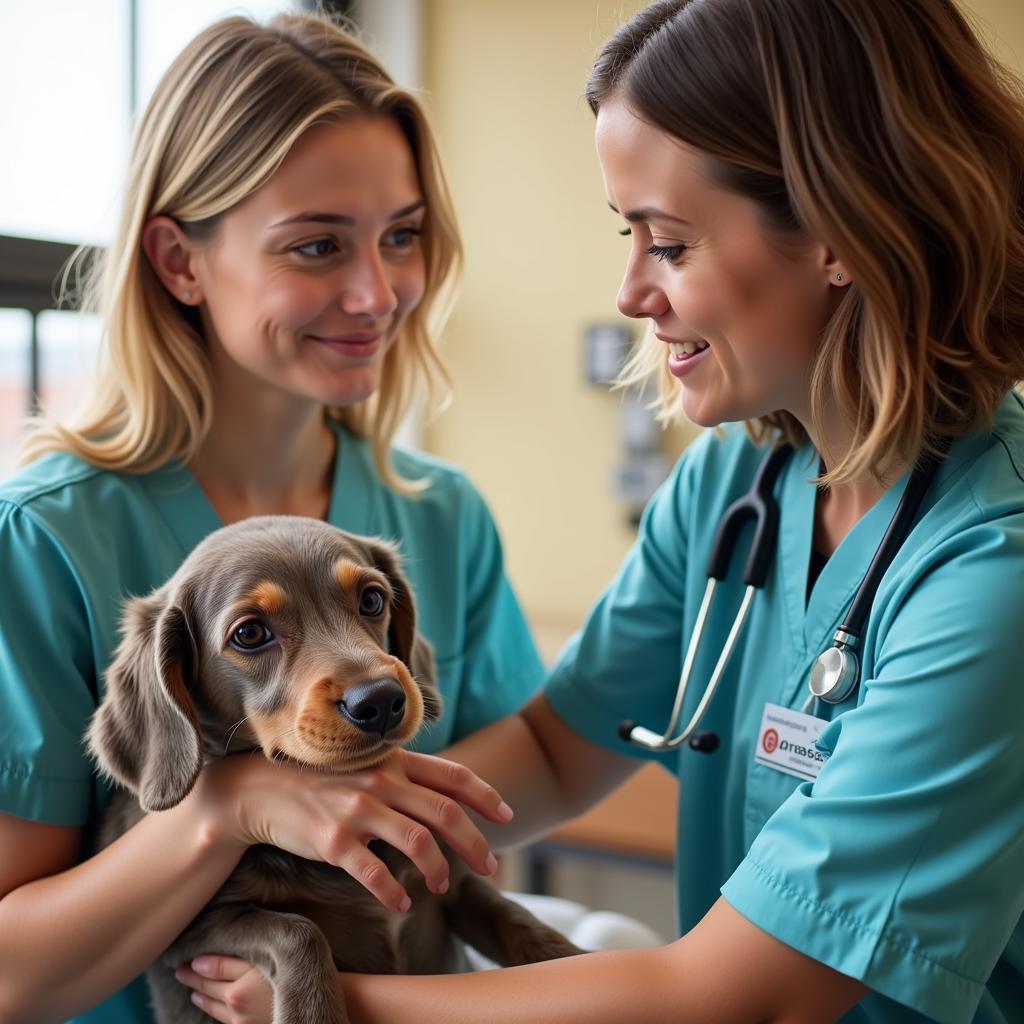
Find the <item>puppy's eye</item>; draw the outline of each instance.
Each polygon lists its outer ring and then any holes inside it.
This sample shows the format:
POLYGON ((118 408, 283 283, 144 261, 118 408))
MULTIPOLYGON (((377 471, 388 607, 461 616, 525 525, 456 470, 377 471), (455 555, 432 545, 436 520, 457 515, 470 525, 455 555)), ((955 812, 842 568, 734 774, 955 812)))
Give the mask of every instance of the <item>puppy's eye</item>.
POLYGON ((383 591, 375 587, 368 587, 363 592, 360 599, 360 613, 365 616, 371 618, 379 617, 385 609, 386 601, 383 591))
POLYGON ((231 645, 239 650, 247 652, 256 650, 266 645, 274 639, 273 635, 264 623, 256 619, 251 619, 243 623, 235 629, 230 638, 231 645))

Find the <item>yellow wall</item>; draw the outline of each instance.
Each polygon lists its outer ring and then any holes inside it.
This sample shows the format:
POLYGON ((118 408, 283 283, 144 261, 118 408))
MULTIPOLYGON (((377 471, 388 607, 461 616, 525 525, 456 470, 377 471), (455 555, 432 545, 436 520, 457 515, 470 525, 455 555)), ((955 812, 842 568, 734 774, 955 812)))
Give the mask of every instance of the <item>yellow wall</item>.
POLYGON ((961 0, 961 5, 967 12, 973 24, 997 56, 1019 74, 1024 73, 1024 0, 961 0))
POLYGON ((634 534, 611 493, 611 474, 620 457, 618 396, 585 383, 583 331, 591 321, 621 321, 614 302, 628 242, 616 233, 621 224, 608 209, 593 149, 593 118, 581 94, 596 49, 624 15, 643 5, 598 3, 593 0, 520 0, 514 3, 467 0, 425 0, 424 76, 466 244, 467 268, 460 300, 444 341, 444 353, 454 379, 455 403, 426 433, 426 446, 465 467, 491 504, 504 536, 510 574, 533 620, 578 620, 618 566, 634 534))
MULTIPOLYGON (((426 446, 465 467, 491 504, 505 539, 509 571, 535 626, 577 622, 617 567, 633 536, 609 482, 620 454, 618 397, 584 383, 582 334, 588 322, 621 320, 613 304, 628 244, 616 234, 620 222, 607 209, 592 141, 593 119, 581 95, 590 64, 599 45, 624 18, 643 5, 639 0, 424 0, 424 76, 466 243, 467 269, 461 298, 445 339, 445 356, 455 381, 455 404, 426 432, 426 446)), ((1000 57, 1021 70, 1024 53, 1024 0, 974 0, 968 8, 1000 57)), ((670 457, 683 448, 684 436, 667 437, 665 448, 670 457)))

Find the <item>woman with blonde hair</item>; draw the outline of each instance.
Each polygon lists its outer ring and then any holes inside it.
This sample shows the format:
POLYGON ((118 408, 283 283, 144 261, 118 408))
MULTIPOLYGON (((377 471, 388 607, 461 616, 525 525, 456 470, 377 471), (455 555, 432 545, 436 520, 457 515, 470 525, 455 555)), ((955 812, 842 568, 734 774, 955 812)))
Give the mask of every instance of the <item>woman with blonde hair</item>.
MULTIPOLYGON (((1024 376, 1024 106, 1021 89, 986 53, 953 0, 663 0, 642 10, 602 48, 588 85, 607 197, 632 237, 619 309, 652 325, 633 371, 648 369, 664 384, 663 411, 712 427, 686 454, 647 508, 634 550, 525 712, 482 730, 453 753, 500 789, 518 813, 507 831, 521 839, 589 806, 648 758, 680 777, 678 878, 681 939, 661 949, 596 954, 489 974, 441 978, 342 978, 354 1021, 555 1024, 822 1022, 1007 1022, 1024 1020, 1024 698, 1020 639, 1024 632, 1024 403, 1013 388, 1024 376), (750 490, 760 529, 739 525, 720 547, 716 531, 750 490)), ((259 998, 258 986, 209 981, 217 966, 226 980, 237 965, 213 964, 200 979, 217 1020, 236 1021, 223 999, 259 998)))
POLYGON ((82 858, 83 833, 109 795, 85 755, 82 740, 114 648, 121 601, 163 583, 204 536, 221 526, 255 514, 300 514, 399 541, 420 606, 419 627, 434 646, 445 713, 420 746, 432 751, 518 707, 540 683, 542 667, 503 569, 500 542, 484 502, 460 472, 436 459, 391 448, 396 428, 417 392, 441 399, 446 379, 433 342, 459 267, 460 243, 434 143, 421 107, 347 31, 314 16, 281 15, 264 27, 242 17, 216 22, 188 45, 163 77, 137 129, 120 228, 92 282, 92 306, 102 314, 105 350, 99 379, 76 422, 39 422, 28 438, 24 468, 0 487, 0 1014, 5 1024, 78 1019, 112 1024, 151 1020, 141 973, 209 900, 251 844, 266 842, 344 867, 390 909, 406 910, 410 897, 366 846, 376 836, 409 853, 435 892, 446 886, 447 861, 422 825, 442 837, 479 872, 492 873, 494 856, 458 801, 498 821, 508 816, 496 794, 466 772, 425 753, 399 752, 379 770, 342 779, 248 757, 227 757, 208 769, 182 805, 151 815, 98 855, 82 858))

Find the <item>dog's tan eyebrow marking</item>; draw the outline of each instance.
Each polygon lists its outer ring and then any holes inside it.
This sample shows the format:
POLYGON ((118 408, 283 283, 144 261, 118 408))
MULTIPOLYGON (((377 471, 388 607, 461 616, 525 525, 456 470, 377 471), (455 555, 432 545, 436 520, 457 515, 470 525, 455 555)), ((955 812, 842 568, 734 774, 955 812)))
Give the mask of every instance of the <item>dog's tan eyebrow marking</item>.
POLYGON ((336 562, 333 569, 335 579, 345 591, 356 591, 367 574, 367 568, 344 557, 340 557, 336 562))
POLYGON ((263 580, 258 583, 238 602, 237 607, 241 608, 254 606, 262 609, 269 615, 279 615, 283 613, 288 603, 288 597, 286 591, 278 584, 269 580, 263 580))

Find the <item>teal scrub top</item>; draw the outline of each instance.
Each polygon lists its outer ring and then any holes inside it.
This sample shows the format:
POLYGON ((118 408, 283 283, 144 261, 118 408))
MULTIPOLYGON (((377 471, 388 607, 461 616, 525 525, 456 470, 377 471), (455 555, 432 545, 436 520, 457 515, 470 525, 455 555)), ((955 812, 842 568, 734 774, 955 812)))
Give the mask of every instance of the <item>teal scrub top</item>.
MULTIPOLYGON (((191 550, 222 523, 190 473, 179 465, 137 476, 100 470, 67 454, 50 454, 0 485, 0 812, 51 824, 79 826, 89 823, 109 794, 85 754, 81 738, 103 692, 103 675, 116 645, 119 610, 124 597, 146 593, 169 578, 191 550)), ((544 670, 516 598, 504 572, 501 542, 484 500, 460 472, 438 459, 397 449, 392 464, 405 479, 430 479, 430 487, 419 497, 405 497, 389 489, 376 474, 369 444, 336 425, 338 449, 328 521, 344 530, 397 541, 417 600, 418 627, 434 646, 444 714, 417 738, 417 747, 430 753, 520 707, 542 682, 544 670)), ((152 1020, 145 982, 141 978, 106 1003, 75 1020, 80 1024, 134 1024, 152 1020)))
MULTIPOLYGON (((861 650, 862 684, 845 704, 820 711, 830 721, 817 745, 827 757, 815 782, 803 781, 753 761, 765 702, 801 709, 812 663, 829 646, 905 489, 905 476, 858 522, 827 562, 807 598, 818 455, 807 445, 790 459, 775 487, 781 514, 775 560, 702 727, 716 731, 723 741, 717 752, 649 754, 618 739, 619 721, 633 719, 660 732, 668 722, 686 645, 703 595, 714 533, 729 503, 747 492, 763 454, 738 426, 706 434, 687 451, 645 512, 636 546, 554 668, 545 690, 556 712, 576 731, 609 750, 658 760, 680 779, 677 875, 680 929, 691 930, 721 894, 742 915, 785 944, 864 982, 872 991, 842 1019, 849 1024, 894 1024, 927 1019, 985 1024, 1024 1022, 1024 658, 1024 403, 1012 392, 1000 404, 991 429, 955 441, 913 531, 886 573, 874 600, 861 650)), ((706 685, 743 594, 742 572, 751 533, 748 526, 716 597, 681 719, 687 722, 706 685)))

